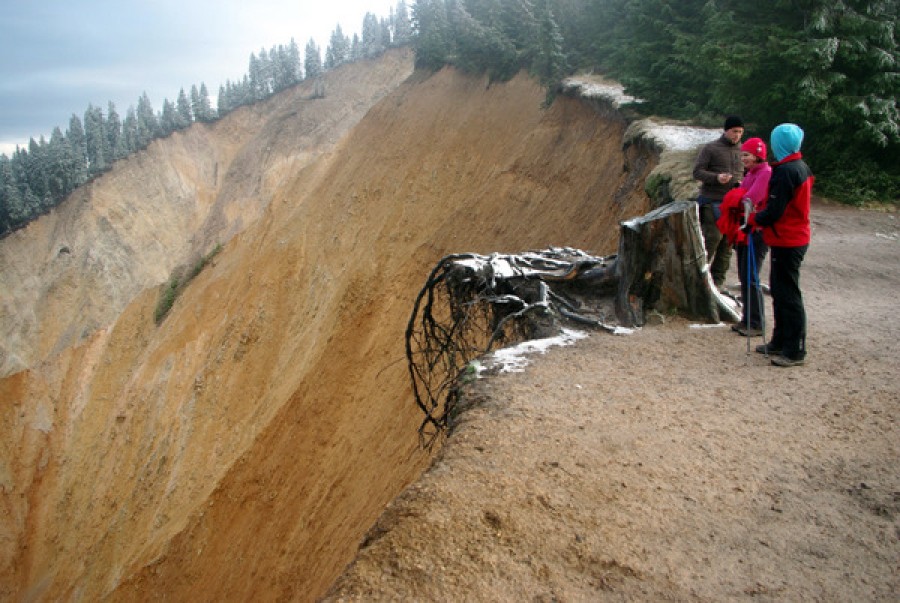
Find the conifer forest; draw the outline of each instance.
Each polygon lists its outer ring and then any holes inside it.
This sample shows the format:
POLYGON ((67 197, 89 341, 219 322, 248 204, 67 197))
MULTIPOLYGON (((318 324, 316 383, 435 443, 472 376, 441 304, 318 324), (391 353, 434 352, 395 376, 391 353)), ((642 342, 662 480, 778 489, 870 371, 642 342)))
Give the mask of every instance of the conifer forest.
POLYGON ((74 189, 109 170, 113 163, 143 149, 153 141, 198 122, 213 122, 242 106, 258 102, 304 80, 313 79, 343 63, 373 57, 394 46, 413 45, 419 69, 436 70, 448 65, 502 82, 525 68, 547 88, 547 103, 552 102, 559 80, 576 72, 594 71, 621 82, 628 93, 642 100, 633 111, 719 128, 724 114, 739 114, 747 125, 746 135, 766 138, 774 126, 785 121, 800 124, 806 132, 803 153, 816 175, 816 193, 851 204, 900 202, 900 130, 897 105, 900 77, 897 42, 898 0, 772 0, 764 4, 733 0, 415 0, 408 4, 401 0, 386 18, 365 14, 360 33, 349 36, 336 26, 323 53, 311 38, 302 51, 295 41, 251 54, 246 75, 220 85, 214 108, 205 82, 181 90, 176 100, 164 99, 157 111, 146 92, 122 116, 111 101, 105 108, 90 105, 80 114, 73 113, 68 124, 55 127, 48 140, 41 136, 10 156, 0 155, 0 238, 56 207, 74 189))

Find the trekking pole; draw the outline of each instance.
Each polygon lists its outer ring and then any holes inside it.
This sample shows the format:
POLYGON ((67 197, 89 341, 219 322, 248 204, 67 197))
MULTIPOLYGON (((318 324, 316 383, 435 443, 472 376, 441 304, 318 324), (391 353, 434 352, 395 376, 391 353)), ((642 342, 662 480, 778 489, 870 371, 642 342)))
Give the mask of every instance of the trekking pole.
MULTIPOLYGON (((764 346, 767 346, 766 333, 766 327, 764 303, 764 295, 762 290, 762 286, 759 280, 759 267, 755 266, 754 280, 756 285, 756 291, 760 318, 761 336, 762 342, 764 346)), ((754 264, 757 262, 754 256, 754 264)), ((765 356, 768 357, 768 353, 767 350, 765 356)))
MULTIPOLYGON (((744 313, 746 326, 747 354, 749 357, 751 350, 750 321, 752 304, 751 303, 751 286, 753 282, 753 269, 755 262, 755 255, 753 243, 752 232, 746 233, 747 237, 746 253, 747 253, 745 281, 744 287, 745 293, 744 306, 744 313)), ((744 203, 744 222, 742 228, 747 225, 751 211, 751 207, 745 198, 744 203)))
POLYGON ((747 255, 745 284, 746 298, 744 301, 746 306, 744 309, 747 333, 746 339, 747 355, 751 355, 751 342, 750 319, 752 311, 752 304, 753 300, 751 290, 754 281, 755 265, 755 253, 753 241, 752 232, 747 233, 747 242, 746 251, 747 255))
MULTIPOLYGON (((755 244, 753 240, 753 232, 748 233, 748 272, 747 295, 748 301, 753 299, 756 304, 760 319, 761 338, 764 346, 767 345, 766 338, 766 328, 764 306, 764 298, 758 272, 758 268, 755 256, 755 244)), ((748 355, 750 352, 750 338, 748 335, 748 355)), ((764 356, 768 357, 767 349, 764 356)), ((749 311, 748 313, 748 326, 749 324, 749 311)), ((750 307, 748 303, 748 311, 750 307)))

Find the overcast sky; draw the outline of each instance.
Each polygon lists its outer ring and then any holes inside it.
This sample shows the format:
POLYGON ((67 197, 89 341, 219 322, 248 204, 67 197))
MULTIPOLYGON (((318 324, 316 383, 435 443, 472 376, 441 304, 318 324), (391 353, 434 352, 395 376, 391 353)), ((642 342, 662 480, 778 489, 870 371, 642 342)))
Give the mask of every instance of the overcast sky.
POLYGON ((81 118, 89 103, 106 111, 108 102, 113 101, 121 118, 146 90, 156 111, 161 110, 164 98, 174 102, 181 87, 189 94, 192 85, 206 84, 213 104, 224 81, 241 79, 248 71, 249 55, 295 39, 302 53, 311 37, 320 45, 323 61, 330 34, 339 23, 345 35, 361 34, 362 19, 368 11, 380 18, 388 17, 397 0, 0 0, 0 153, 12 154, 17 144, 26 148, 29 138, 49 137, 55 125, 65 132, 73 112, 81 118))

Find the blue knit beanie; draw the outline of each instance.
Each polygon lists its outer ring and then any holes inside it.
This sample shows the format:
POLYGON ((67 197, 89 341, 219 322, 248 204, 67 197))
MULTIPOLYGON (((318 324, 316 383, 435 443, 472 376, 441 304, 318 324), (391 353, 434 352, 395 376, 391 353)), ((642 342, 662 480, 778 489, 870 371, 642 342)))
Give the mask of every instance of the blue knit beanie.
POLYGON ((770 136, 770 145, 776 161, 780 161, 789 155, 799 152, 804 136, 804 131, 797 124, 785 123, 774 128, 770 136))

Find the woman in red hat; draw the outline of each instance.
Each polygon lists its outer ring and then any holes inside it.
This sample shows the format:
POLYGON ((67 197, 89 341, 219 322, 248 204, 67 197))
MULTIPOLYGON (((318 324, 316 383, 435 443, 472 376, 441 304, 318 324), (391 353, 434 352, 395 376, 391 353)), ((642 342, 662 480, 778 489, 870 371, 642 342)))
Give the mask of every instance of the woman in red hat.
MULTIPOLYGON (((749 249, 746 234, 737 228, 742 218, 732 221, 732 227, 728 233, 721 223, 720 227, 733 244, 736 252, 739 277, 741 288, 741 299, 744 315, 739 323, 732 326, 733 330, 744 336, 758 336, 762 334, 764 308, 758 288, 751 290, 750 285, 754 282, 759 283, 759 269, 768 251, 768 247, 763 241, 761 231, 752 232, 753 242, 755 274, 748 275, 748 253, 749 249)), ((750 138, 741 145, 741 160, 745 169, 745 174, 740 188, 732 190, 727 203, 723 203, 723 210, 734 207, 740 215, 744 215, 744 206, 749 206, 749 211, 754 213, 763 209, 766 203, 772 169, 766 160, 767 150, 765 142, 759 138, 750 138)))

